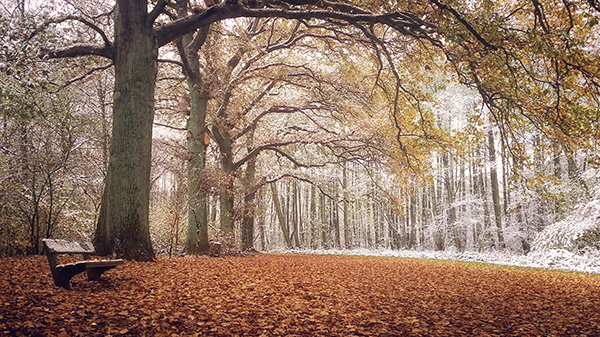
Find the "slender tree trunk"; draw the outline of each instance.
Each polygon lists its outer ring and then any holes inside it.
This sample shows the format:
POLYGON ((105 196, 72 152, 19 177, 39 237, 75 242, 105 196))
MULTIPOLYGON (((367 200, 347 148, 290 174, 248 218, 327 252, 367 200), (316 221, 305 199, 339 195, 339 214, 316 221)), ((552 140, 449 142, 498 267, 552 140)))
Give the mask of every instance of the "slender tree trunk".
MULTIPOLYGON (((266 212, 260 212, 260 215, 258 219, 259 233, 260 246, 261 251, 266 251, 267 249, 266 225, 266 212)), ((264 190, 260 189, 262 190, 259 190, 259 199, 263 200, 264 190)))
POLYGON ((417 206, 416 193, 417 193, 416 188, 413 183, 413 189, 409 195, 409 223, 410 221, 409 228, 409 232, 408 249, 412 249, 416 248, 417 244, 417 217, 416 210, 417 206))
POLYGON ((316 193, 316 187, 313 185, 311 185, 310 194, 310 247, 314 249, 318 248, 318 241, 317 220, 317 216, 316 193))
POLYGON ((426 243, 426 239, 425 234, 426 226, 432 223, 431 219, 430 206, 431 208, 430 202, 428 198, 428 193, 429 185, 423 185, 421 191, 420 199, 421 205, 421 215, 420 236, 419 234, 420 240, 420 248, 423 248, 426 243))
POLYGON ((281 197, 285 199, 282 205, 282 211, 285 218, 285 222, 287 225, 289 232, 289 236, 294 244, 294 231, 295 229, 293 223, 293 216, 290 205, 290 197, 291 193, 290 188, 290 183, 283 183, 283 196, 281 197))
POLYGON ((306 247, 306 222, 305 220, 308 213, 308 194, 303 198, 303 184, 299 182, 298 189, 298 221, 299 239, 300 247, 306 247))
POLYGON ((483 201, 483 210, 484 214, 483 225, 483 230, 480 236, 479 241, 479 251, 483 250, 484 246, 484 241, 486 234, 491 226, 491 221, 490 217, 488 193, 489 190, 487 184, 487 175, 484 169, 482 169, 479 178, 480 183, 479 183, 481 190, 481 194, 483 201))
POLYGON ((379 248, 381 244, 383 244, 382 235, 378 221, 377 206, 375 201, 377 196, 377 191, 373 183, 371 181, 369 184, 369 193, 371 197, 367 199, 367 205, 368 209, 369 219, 365 224, 365 242, 367 247, 374 247, 379 248))
POLYGON ((349 224, 348 196, 348 192, 347 191, 348 187, 347 174, 347 165, 346 162, 343 166, 343 198, 344 196, 343 203, 343 216, 344 238, 344 244, 346 249, 350 249, 351 247, 350 231, 349 224))
POLYGON ((509 163, 506 152, 506 145, 503 140, 501 143, 501 156, 502 168, 503 200, 504 198, 503 207, 503 213, 505 217, 508 216, 508 208, 511 202, 510 196, 510 192, 508 186, 508 182, 510 178, 509 175, 510 170, 509 163))
POLYGON ((454 198, 455 195, 454 182, 452 171, 452 167, 450 164, 450 154, 448 153, 443 155, 443 165, 445 173, 445 180, 444 178, 447 199, 446 200, 449 208, 448 215, 448 225, 452 228, 454 239, 454 244, 457 250, 462 251, 462 244, 461 242, 458 228, 456 224, 457 217, 456 216, 456 208, 454 204, 455 199, 454 198))
POLYGON ((327 208, 326 204, 325 195, 321 193, 319 196, 320 206, 320 219, 321 229, 321 243, 322 247, 329 248, 327 247, 328 241, 328 228, 327 211, 326 213, 327 208))
POLYGON ((271 188, 274 205, 279 224, 282 231, 287 248, 293 248, 293 244, 291 239, 288 225, 286 223, 284 215, 281 206, 279 198, 278 189, 277 191, 276 183, 271 183, 271 188))
MULTIPOLYGON (((471 195, 475 198, 479 196, 479 185, 478 176, 479 172, 477 168, 476 159, 473 154, 469 163, 470 180, 471 178, 470 187, 470 191, 471 195)), ((472 234, 473 246, 478 249, 479 247, 479 240, 481 229, 481 224, 477 220, 473 222, 472 230, 472 234)), ((469 211, 474 217, 477 213, 477 204, 473 202, 474 203, 470 203, 469 211)))
POLYGON ((244 182, 246 194, 244 198, 243 215, 241 233, 241 250, 247 250, 254 247, 254 202, 256 193, 253 189, 253 185, 255 177, 256 167, 256 158, 252 158, 247 163, 244 179, 244 182))
POLYGON ((580 171, 577 164, 575 160, 575 155, 576 155, 569 145, 564 144, 563 147, 564 152, 566 156, 567 162, 567 171, 570 182, 577 183, 584 189, 586 199, 590 199, 592 196, 590 192, 590 189, 587 184, 581 177, 580 171))
POLYGON ((408 243, 408 238, 406 234, 406 222, 409 220, 405 213, 401 218, 395 214, 391 208, 383 212, 389 213, 388 229, 387 231, 389 239, 390 244, 390 248, 394 250, 402 248, 400 246, 406 247, 408 243))
POLYGON ((502 225, 502 208, 500 203, 499 186, 496 166, 496 160, 495 145, 493 133, 492 128, 488 132, 488 144, 490 167, 490 179, 492 195, 493 206, 494 210, 495 222, 498 234, 498 249, 504 249, 505 247, 502 225))
POLYGON ((152 30, 152 22, 148 22, 147 0, 118 0, 115 24, 115 37, 114 42, 116 54, 114 59, 115 75, 112 140, 103 200, 98 221, 94 243, 98 253, 104 255, 115 253, 123 258, 142 261, 149 261, 155 259, 149 232, 149 208, 152 131, 154 115, 154 94, 157 69, 157 48, 152 30))
POLYGON ((295 180, 292 184, 291 199, 291 206, 289 210, 291 217, 292 215, 291 222, 293 230, 292 233, 293 242, 295 247, 300 247, 299 232, 299 217, 298 192, 297 183, 295 180))
POLYGON ((339 249, 341 247, 340 226, 339 212, 338 195, 339 194, 337 186, 333 186, 334 191, 334 198, 331 202, 332 220, 334 235, 334 243, 335 247, 339 249))
MULTIPOLYGON (((437 203, 437 199, 436 182, 432 180, 430 187, 430 195, 431 207, 432 221, 437 222, 438 211, 437 210, 438 206, 437 203)), ((442 230, 438 224, 434 233, 434 251, 440 251, 444 250, 444 238, 442 230)))

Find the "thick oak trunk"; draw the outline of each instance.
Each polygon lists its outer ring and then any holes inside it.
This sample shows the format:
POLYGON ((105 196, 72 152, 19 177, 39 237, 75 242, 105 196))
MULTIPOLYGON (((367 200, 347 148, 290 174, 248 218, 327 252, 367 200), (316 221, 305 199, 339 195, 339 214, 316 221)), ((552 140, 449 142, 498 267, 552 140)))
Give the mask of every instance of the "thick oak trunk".
POLYGON ((115 25, 115 77, 112 138, 105 188, 94 242, 99 254, 115 254, 126 259, 145 261, 153 260, 154 256, 149 231, 149 209, 152 126, 154 115, 154 92, 157 69, 157 49, 152 31, 152 24, 147 21, 147 2, 138 0, 122 0, 117 2, 118 8, 115 25))

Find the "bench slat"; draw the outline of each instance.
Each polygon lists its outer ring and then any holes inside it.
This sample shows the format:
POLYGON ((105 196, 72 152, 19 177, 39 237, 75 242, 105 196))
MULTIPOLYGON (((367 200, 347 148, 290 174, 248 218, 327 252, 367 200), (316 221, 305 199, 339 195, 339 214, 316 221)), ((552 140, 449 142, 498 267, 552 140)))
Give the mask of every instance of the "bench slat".
POLYGON ((43 242, 48 253, 55 254, 94 254, 95 250, 92 244, 87 242, 77 242, 64 240, 60 240, 44 239, 43 242))
POLYGON ((57 265, 55 269, 62 270, 77 267, 81 265, 85 266, 85 268, 93 268, 108 267, 112 267, 124 264, 124 260, 120 259, 114 260, 90 260, 73 263, 63 264, 57 265))
POLYGON ((56 266, 56 269, 60 270, 67 269, 75 267, 82 265, 85 266, 87 263, 87 261, 82 261, 80 262, 64 264, 61 264, 56 266))
POLYGON ((102 260, 86 261, 86 266, 87 268, 106 267, 110 267, 120 265, 124 263, 124 260, 120 259, 115 259, 117 260, 102 260))

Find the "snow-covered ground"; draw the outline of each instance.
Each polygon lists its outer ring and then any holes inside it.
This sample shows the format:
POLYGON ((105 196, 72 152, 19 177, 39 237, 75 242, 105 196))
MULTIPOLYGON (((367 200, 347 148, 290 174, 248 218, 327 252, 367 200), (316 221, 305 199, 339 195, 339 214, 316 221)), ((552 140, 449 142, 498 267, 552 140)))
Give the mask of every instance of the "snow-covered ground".
POLYGON ((398 250, 382 250, 352 249, 350 250, 285 250, 272 251, 271 253, 319 254, 322 255, 352 255, 375 256, 398 257, 433 259, 467 261, 471 261, 516 266, 584 272, 600 274, 600 252, 591 250, 582 255, 573 253, 563 249, 556 249, 532 252, 526 255, 512 255, 507 253, 495 252, 480 253, 476 252, 428 251, 398 250))

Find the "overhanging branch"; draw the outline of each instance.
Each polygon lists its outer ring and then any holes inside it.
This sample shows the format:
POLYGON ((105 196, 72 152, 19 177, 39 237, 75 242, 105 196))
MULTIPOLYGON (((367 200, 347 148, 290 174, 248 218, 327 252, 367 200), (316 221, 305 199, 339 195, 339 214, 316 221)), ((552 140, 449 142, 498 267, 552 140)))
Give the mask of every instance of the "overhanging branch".
POLYGON ((92 44, 76 44, 71 46, 54 50, 47 50, 42 52, 41 57, 58 58, 68 58, 75 57, 88 56, 92 55, 105 57, 109 59, 113 60, 115 55, 115 49, 111 46, 104 46, 92 44))
POLYGON ((105 57, 113 60, 115 53, 113 45, 103 30, 92 22, 84 18, 72 15, 62 17, 49 20, 42 25, 41 28, 35 30, 27 39, 31 39, 46 28, 49 24, 58 24, 67 21, 77 21, 82 23, 98 33, 104 42, 104 45, 83 43, 75 44, 71 46, 50 51, 43 51, 40 56, 46 56, 52 58, 64 58, 86 56, 93 55, 105 57))
POLYGON ((108 69, 114 65, 111 63, 109 64, 108 64, 96 67, 93 68, 81 75, 75 78, 68 81, 62 85, 61 84, 61 88, 64 88, 74 83, 82 80, 86 78, 90 75, 98 71, 100 71, 108 69))
MULTIPOLYGON (((433 38, 429 33, 433 27, 428 23, 416 17, 411 13, 397 12, 377 14, 363 10, 357 10, 353 7, 341 4, 329 7, 334 10, 318 9, 305 10, 301 9, 261 8, 250 8, 241 3, 226 1, 210 7, 197 14, 186 17, 156 28, 155 33, 158 46, 162 46, 181 36, 218 21, 229 18, 246 17, 275 17, 287 19, 302 19, 306 20, 315 19, 331 19, 354 23, 384 24, 393 28, 404 35, 426 40, 437 46, 442 46, 441 42, 433 38), (343 12, 347 9, 351 12, 343 12)), ((294 4, 292 1, 287 3, 294 4)))
POLYGON ((479 41, 485 46, 493 50, 497 50, 499 48, 493 45, 483 38, 475 28, 456 10, 453 8, 444 4, 437 0, 431 0, 431 2, 435 4, 440 9, 449 11, 468 31, 479 41))

